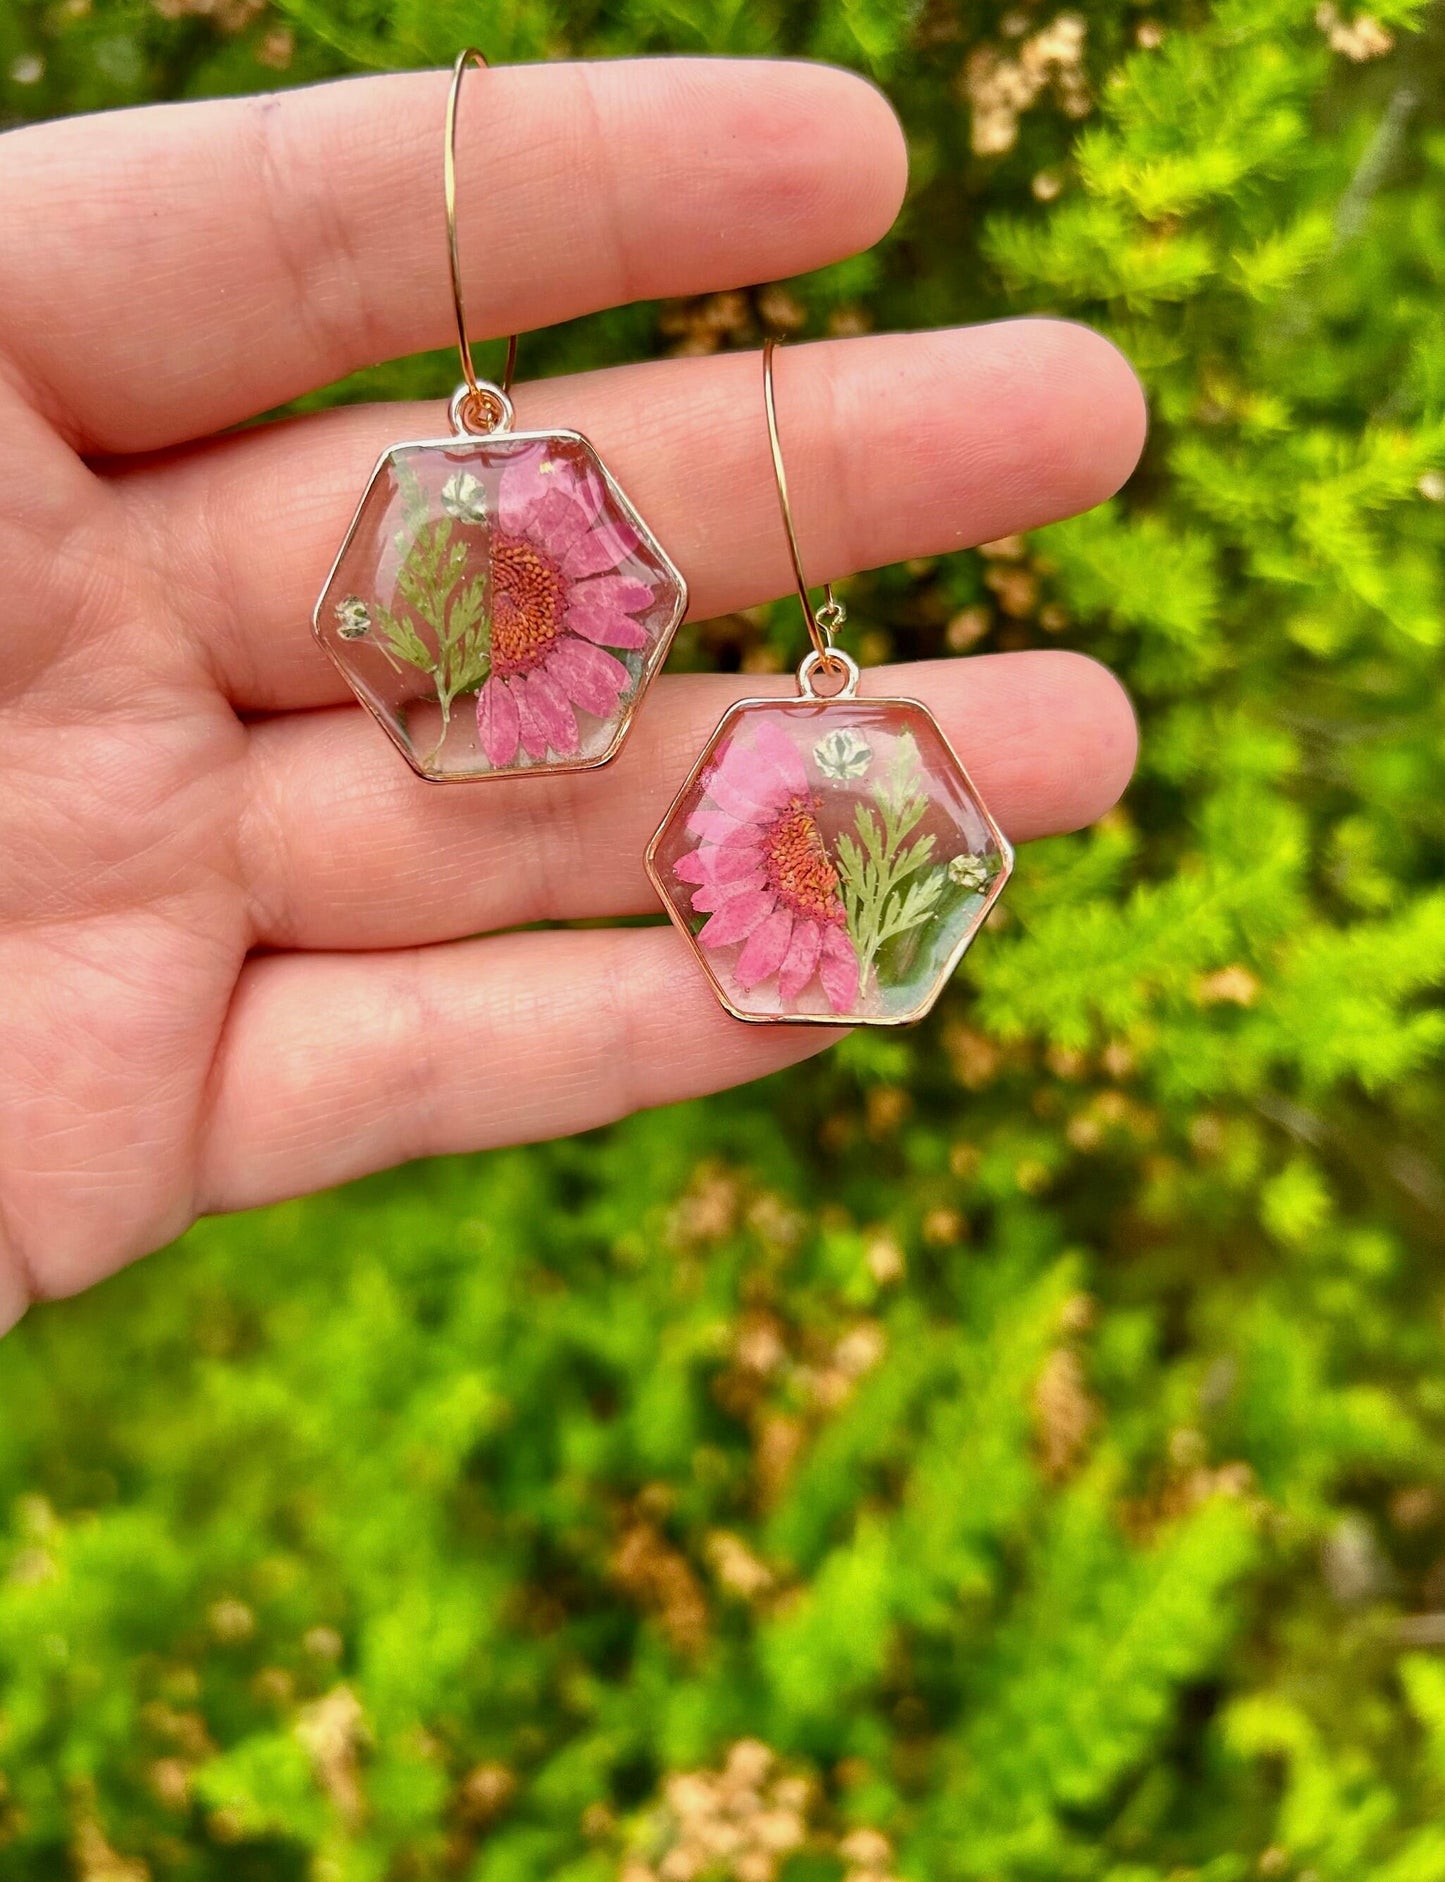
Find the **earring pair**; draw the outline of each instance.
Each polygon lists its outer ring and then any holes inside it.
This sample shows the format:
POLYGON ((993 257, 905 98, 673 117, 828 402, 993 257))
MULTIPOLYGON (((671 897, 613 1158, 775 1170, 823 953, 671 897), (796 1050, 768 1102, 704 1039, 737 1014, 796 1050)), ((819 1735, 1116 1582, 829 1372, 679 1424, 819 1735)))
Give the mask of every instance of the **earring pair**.
MULTIPOLYGON (((516 431, 511 393, 518 338, 510 336, 500 384, 477 376, 469 344, 457 233, 455 133, 463 77, 483 56, 469 48, 455 61, 444 126, 444 195, 461 382, 449 403, 450 437, 392 444, 377 463, 314 611, 314 632, 359 699, 421 777, 440 782, 547 775, 602 766, 614 757, 687 609, 686 581, 587 439, 575 430, 516 431)), ((858 699, 858 664, 834 644, 846 614, 829 587, 815 610, 801 564, 780 440, 774 385, 774 341, 763 346, 764 405, 777 494, 810 648, 799 669, 797 697, 745 700, 726 712, 647 850, 647 868, 667 912, 689 942, 721 1003, 739 1020, 903 1024, 926 1013, 999 894, 1013 862, 1009 847, 927 707, 912 699, 858 699)))

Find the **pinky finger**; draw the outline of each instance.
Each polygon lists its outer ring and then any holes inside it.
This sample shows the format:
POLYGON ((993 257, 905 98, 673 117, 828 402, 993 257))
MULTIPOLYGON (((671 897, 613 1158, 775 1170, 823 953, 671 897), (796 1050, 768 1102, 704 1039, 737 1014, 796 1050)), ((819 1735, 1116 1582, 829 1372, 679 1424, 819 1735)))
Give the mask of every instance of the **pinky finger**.
POLYGON ((279 954, 252 958, 239 984, 217 1058, 213 1099, 202 1148, 197 1201, 204 1213, 241 1209, 319 1189, 413 1158, 514 1144, 587 1130, 639 1110, 740 1084, 814 1054, 842 1035, 829 1029, 743 1026, 721 1011, 680 938, 669 929, 520 933, 412 950, 364 954, 279 954))

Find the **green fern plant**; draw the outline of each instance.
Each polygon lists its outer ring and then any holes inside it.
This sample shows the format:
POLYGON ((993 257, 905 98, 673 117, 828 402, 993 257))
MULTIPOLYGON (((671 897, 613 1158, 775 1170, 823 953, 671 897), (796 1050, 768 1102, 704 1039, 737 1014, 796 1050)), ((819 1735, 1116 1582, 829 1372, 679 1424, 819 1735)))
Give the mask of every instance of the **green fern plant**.
POLYGON ((906 734, 896 739, 882 774, 871 787, 872 807, 861 802, 855 807, 854 834, 842 833, 834 844, 849 933, 858 956, 860 985, 866 986, 883 945, 919 927, 935 914, 948 880, 942 868, 928 868, 936 845, 932 833, 908 840, 929 809, 916 744, 906 734))

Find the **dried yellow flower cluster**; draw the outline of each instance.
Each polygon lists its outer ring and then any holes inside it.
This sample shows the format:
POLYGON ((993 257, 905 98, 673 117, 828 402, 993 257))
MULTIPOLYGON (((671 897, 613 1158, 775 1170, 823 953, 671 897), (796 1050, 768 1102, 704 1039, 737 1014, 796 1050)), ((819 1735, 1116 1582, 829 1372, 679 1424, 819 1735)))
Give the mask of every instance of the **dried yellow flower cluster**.
POLYGON ((1099 1411, 1088 1391, 1083 1365, 1077 1352, 1065 1345, 1053 1349, 1036 1380, 1032 1397, 1036 1447, 1042 1469, 1053 1482, 1066 1481, 1081 1463, 1099 1419, 1099 1411))
POLYGON ((177 20, 188 16, 209 20, 221 33, 232 36, 242 33, 265 9, 265 0, 151 0, 156 10, 164 19, 177 20))
POLYGON ((360 1756, 370 1739, 361 1705, 351 1688, 341 1684, 301 1710, 295 1725, 296 1735, 309 1754, 317 1782, 347 1824, 354 1825, 360 1821, 364 1806, 360 1777, 360 1756))
POLYGON ((963 84, 972 112, 971 145, 977 155, 999 155, 1012 149, 1017 139, 1020 118, 1051 87, 1060 107, 1069 118, 1085 118, 1093 107, 1083 63, 1087 24, 1079 15, 1062 14, 1038 32, 1023 39, 1013 57, 991 46, 980 46, 971 53, 964 69, 963 84))
POLYGON ((1346 21, 1332 0, 1323 0, 1315 14, 1315 22, 1333 50, 1355 63, 1362 63, 1388 54, 1394 47, 1394 36, 1369 13, 1359 13, 1353 21, 1346 21))
POLYGON ((709 1613, 704 1591, 688 1558, 670 1542, 663 1531, 647 1514, 641 1514, 624 1529, 608 1565, 615 1585, 644 1611, 654 1614, 674 1649, 685 1654, 699 1653, 707 1640, 709 1613))
POLYGON ((649 1856, 633 1855, 622 1867, 620 1882, 695 1882, 704 1877, 732 1878, 736 1882, 772 1882, 783 1857, 806 1842, 812 1787, 806 1778, 774 1775, 775 1755, 758 1740, 744 1740, 732 1746, 721 1772, 702 1771, 672 1775, 664 1785, 662 1807, 644 1824, 644 1846, 650 1845, 649 1856))
POLYGON ((111 1846, 95 1819, 86 1816, 79 1824, 74 1837, 71 1853, 74 1872, 81 1882, 150 1882, 150 1870, 144 1861, 123 1857, 111 1846))
POLYGON ((811 1822, 818 1792, 808 1777, 779 1772, 774 1752, 758 1740, 743 1740, 733 1746, 720 1770, 675 1774, 664 1783, 662 1806, 643 1821, 633 1853, 622 1863, 620 1882, 772 1882, 784 1858, 805 1844, 841 1858, 847 1867, 846 1882, 891 1882, 892 1845, 879 1831, 859 1827, 838 1839, 811 1822))

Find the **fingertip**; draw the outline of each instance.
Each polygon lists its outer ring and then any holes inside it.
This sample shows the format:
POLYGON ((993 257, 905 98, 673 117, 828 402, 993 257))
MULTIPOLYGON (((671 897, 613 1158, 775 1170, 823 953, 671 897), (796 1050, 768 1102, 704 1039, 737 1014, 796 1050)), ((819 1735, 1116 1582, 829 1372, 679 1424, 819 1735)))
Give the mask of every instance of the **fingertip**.
POLYGON ((1067 802, 1059 804, 1052 824, 1059 832, 1085 827, 1106 814, 1121 799, 1133 776, 1139 751, 1139 724, 1131 697, 1118 677, 1108 668, 1088 655, 1070 650, 1046 651, 1045 656, 1057 664, 1059 696, 1065 705, 1061 734, 1066 741, 1089 755, 1072 784, 1067 802))
POLYGON ((1069 650, 1050 648, 924 664, 917 668, 925 699, 936 698, 943 723, 988 805, 1013 841, 1067 833, 1091 824, 1117 804, 1132 776, 1138 749, 1138 727, 1130 697, 1113 673, 1089 656, 1069 650))
POLYGON ((1098 499, 1115 494, 1129 480, 1138 465, 1147 440, 1149 417, 1145 386, 1131 361, 1114 343, 1094 329, 1075 323, 1060 323, 1068 326, 1081 355, 1091 363, 1087 378, 1092 390, 1089 417, 1097 426, 1098 472, 1107 487, 1098 499))
POLYGON ((908 186, 909 160, 905 131, 894 107, 880 88, 862 75, 839 67, 823 65, 813 68, 823 77, 823 105, 840 154, 839 178, 869 232, 860 246, 870 246, 889 232, 902 207, 908 186))
POLYGON ((846 69, 813 61, 735 61, 732 70, 739 88, 729 132, 766 196, 766 211, 789 237, 788 253, 812 258, 789 266, 792 273, 865 249, 884 236, 898 215, 907 186, 908 156, 902 127, 888 99, 870 81, 846 69))
POLYGON ((932 540, 935 549, 960 548, 1078 514, 1111 496, 1133 471, 1144 441, 1145 415, 1139 383, 1124 357, 1102 336, 1070 322, 1031 317, 976 326, 881 335, 816 343, 790 371, 816 371, 826 388, 817 429, 869 442, 867 452, 823 450, 812 473, 800 447, 794 501, 811 541, 835 540, 832 569, 879 565, 895 558, 899 514, 912 516, 918 540, 932 540), (839 461, 862 488, 881 461, 889 464, 885 503, 874 492, 843 507, 836 502, 839 461))
POLYGON ((1106 336, 1079 322, 1040 317, 1008 323, 1020 329, 1035 358, 1040 392, 1052 408, 1039 416, 1049 445, 1061 515, 1077 514, 1112 496, 1128 481, 1139 461, 1147 437, 1148 415, 1143 385, 1128 358, 1106 336))

